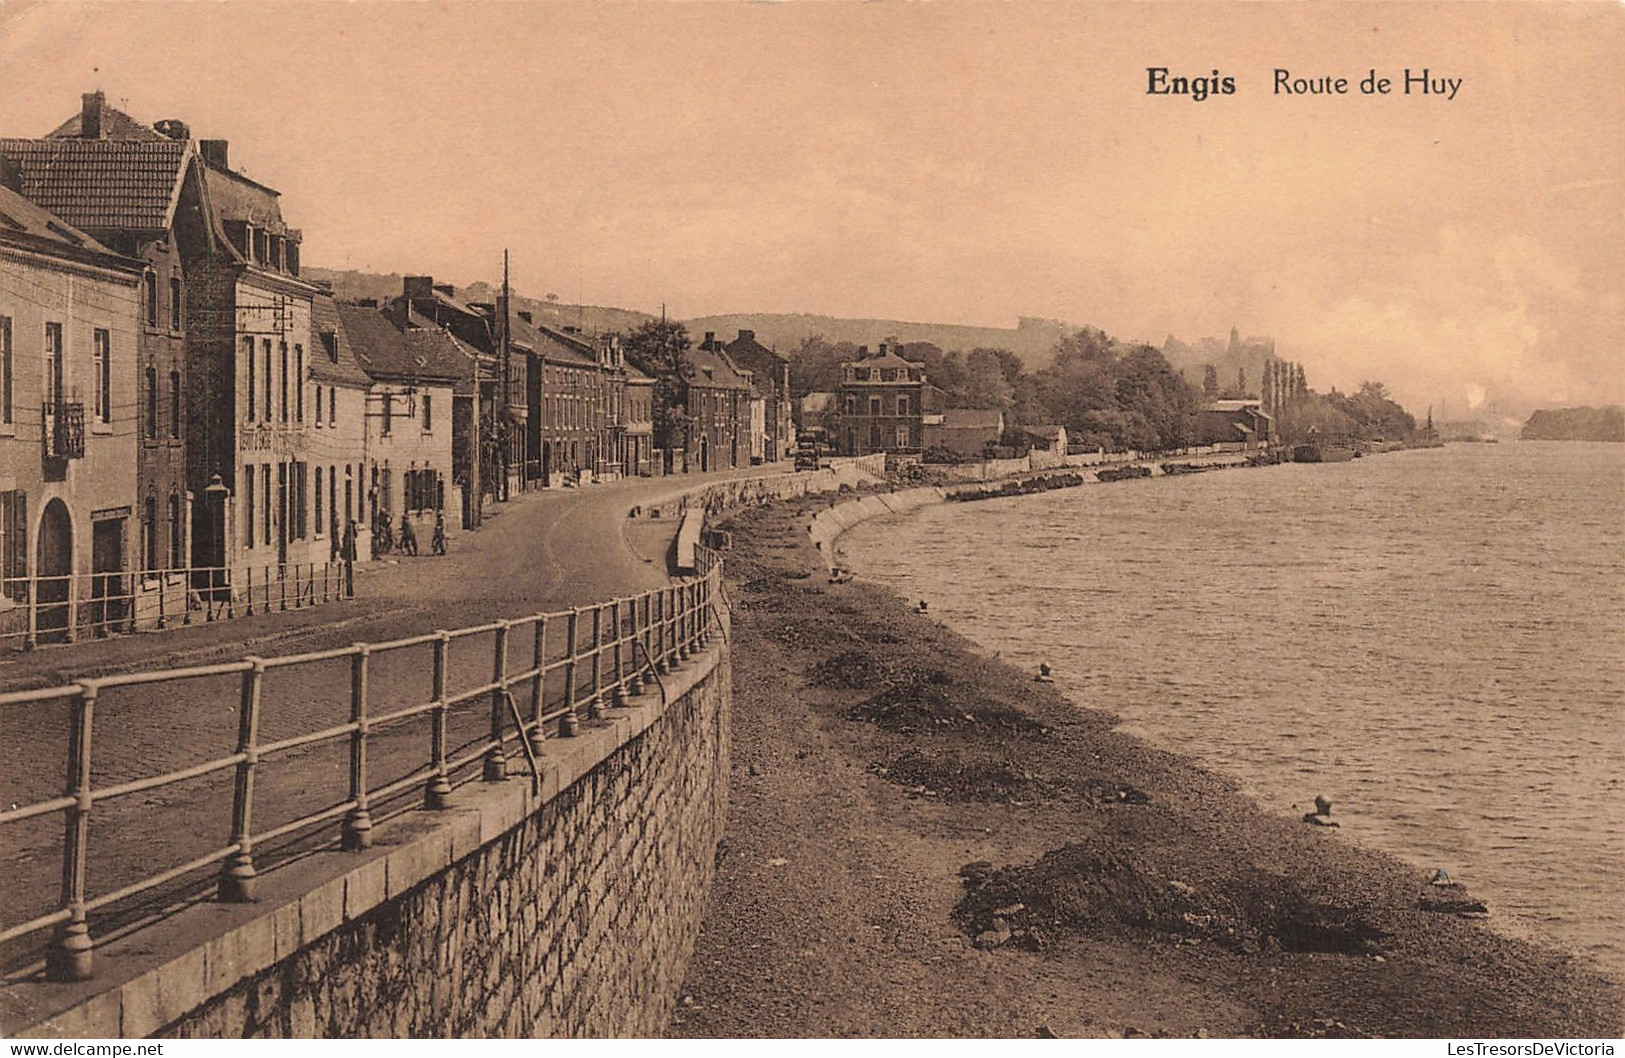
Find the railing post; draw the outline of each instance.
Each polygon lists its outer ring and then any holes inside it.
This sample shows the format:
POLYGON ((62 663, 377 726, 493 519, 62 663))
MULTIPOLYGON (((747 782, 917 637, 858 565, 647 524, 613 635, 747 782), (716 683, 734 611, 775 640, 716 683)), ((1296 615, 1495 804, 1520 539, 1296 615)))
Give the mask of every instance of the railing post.
MULTIPOLYGON (((640 597, 634 596, 629 600, 630 622, 628 634, 635 644, 645 642, 644 633, 647 627, 647 621, 640 620, 640 597)), ((637 661, 638 656, 636 648, 630 651, 632 660, 632 670, 626 681, 625 690, 628 696, 641 695, 643 686, 642 667, 637 661)), ((646 593, 641 599, 646 602, 647 598, 646 593)))
POLYGON ((425 806, 433 810, 447 809, 452 791, 446 771, 446 745, 447 723, 446 686, 450 633, 444 630, 438 630, 433 653, 432 695, 435 706, 432 716, 431 747, 433 774, 425 791, 425 806))
POLYGON ((498 622, 494 637, 493 665, 490 724, 490 739, 492 743, 484 758, 483 779, 487 782, 504 781, 507 775, 503 743, 504 714, 506 687, 507 647, 509 624, 506 620, 498 622))
POLYGON ((86 920, 85 891, 89 816, 92 808, 91 771, 91 746, 97 685, 87 680, 73 699, 65 795, 75 798, 75 804, 66 810, 60 902, 70 913, 70 920, 58 926, 47 953, 47 978, 59 982, 86 980, 92 975, 92 944, 86 920))
POLYGON ((627 690, 623 648, 625 638, 624 615, 621 599, 617 598, 610 603, 610 615, 613 632, 613 678, 612 701, 613 706, 619 708, 625 707, 626 703, 627 690))
MULTIPOLYGON (((166 626, 165 587, 165 571, 159 571, 158 578, 158 613, 156 625, 157 630, 164 630, 166 626)), ((137 595, 132 590, 132 614, 135 610, 137 595)), ((139 573, 132 580, 132 584, 138 583, 139 573)))
POLYGON ((539 615, 534 626, 534 665, 536 672, 532 680, 532 698, 531 721, 528 732, 533 754, 539 756, 542 751, 542 744, 545 739, 545 707, 546 631, 547 615, 539 615))
POLYGON ((564 674, 564 701, 565 709, 560 721, 560 737, 573 737, 577 735, 579 726, 579 719, 576 713, 576 647, 580 610, 575 608, 567 615, 566 636, 566 649, 564 674))
POLYGON ((351 683, 351 719, 355 727, 351 734, 349 799, 354 803, 344 821, 340 846, 346 851, 359 851, 371 847, 373 823, 369 810, 367 786, 367 763, 368 705, 367 701, 369 644, 357 643, 353 647, 351 683))
POLYGON ((233 807, 231 842, 238 847, 224 864, 217 888, 218 897, 223 902, 241 903, 255 901, 256 875, 252 857, 252 824, 254 783, 258 760, 257 733, 265 668, 263 658, 248 657, 251 667, 243 674, 239 720, 238 752, 245 758, 237 765, 233 807))
POLYGON ((588 702, 587 713, 589 719, 595 721, 603 719, 603 688, 602 657, 603 653, 602 626, 603 604, 595 604, 592 610, 591 632, 592 654, 591 662, 592 692, 588 702))
POLYGON ((253 586, 252 565, 245 566, 247 576, 246 605, 245 616, 251 617, 254 615, 253 586))
POLYGON ((655 672, 663 675, 669 671, 667 656, 668 644, 666 623, 668 604, 667 588, 658 588, 653 592, 651 600, 652 615, 651 620, 651 630, 655 649, 651 664, 655 672))
MULTIPOLYGON (((285 562, 278 565, 279 607, 279 611, 287 611, 287 592, 289 567, 285 562)), ((296 604, 297 602, 297 563, 293 564, 296 586, 296 604)), ((269 608, 269 595, 267 601, 267 611, 269 608)))

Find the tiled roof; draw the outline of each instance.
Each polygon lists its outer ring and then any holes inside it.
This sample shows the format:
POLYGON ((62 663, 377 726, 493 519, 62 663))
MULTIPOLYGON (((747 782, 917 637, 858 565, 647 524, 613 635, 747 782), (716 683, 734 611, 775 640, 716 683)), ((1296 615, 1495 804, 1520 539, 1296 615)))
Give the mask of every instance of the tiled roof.
MULTIPOLYGON (((167 138, 150 127, 139 122, 115 108, 109 107, 103 102, 101 106, 101 139, 129 141, 163 141, 167 138)), ((82 110, 46 136, 51 139, 79 139, 82 134, 82 110)))
POLYGON ((25 196, 78 228, 97 231, 118 230, 158 231, 165 229, 190 149, 190 143, 161 138, 157 140, 0 139, 0 153, 18 163, 22 174, 22 191, 25 196))
POLYGON ((311 374, 317 382, 366 386, 371 380, 358 363, 346 330, 341 321, 335 301, 331 296, 319 295, 312 301, 312 328, 319 336, 319 349, 311 356, 310 367, 311 374), (328 342, 333 342, 337 359, 329 359, 328 342))
POLYGON ((28 199, 0 185, 0 238, 21 236, 24 241, 38 245, 43 249, 76 250, 112 255, 112 251, 88 235, 63 221, 28 199))
POLYGON ((548 361, 556 363, 567 363, 582 367, 598 367, 598 361, 592 350, 591 341, 544 325, 533 329, 539 342, 534 351, 548 361))
POLYGON ((694 368, 694 374, 687 380, 689 384, 712 388, 749 389, 751 384, 741 376, 725 355, 696 346, 689 351, 688 358, 694 368))
POLYGON ((452 381, 472 379, 476 362, 473 350, 438 327, 409 328, 403 331, 376 308, 338 303, 335 308, 356 359, 363 370, 373 377, 405 378, 413 377, 425 380, 452 381))
POLYGON ((945 409, 943 426, 948 429, 999 429, 1002 422, 1002 412, 996 409, 945 409))

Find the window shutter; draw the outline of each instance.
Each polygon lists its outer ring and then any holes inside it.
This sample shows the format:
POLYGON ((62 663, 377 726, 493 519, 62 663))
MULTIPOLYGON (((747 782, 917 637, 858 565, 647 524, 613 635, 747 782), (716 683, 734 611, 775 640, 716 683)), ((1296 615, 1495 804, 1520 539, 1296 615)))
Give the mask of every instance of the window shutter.
POLYGON ((27 577, 29 541, 28 536, 27 494, 25 490, 18 490, 13 493, 14 500, 12 505, 13 523, 9 528, 9 534, 13 544, 11 550, 9 566, 5 571, 6 577, 19 580, 27 577))

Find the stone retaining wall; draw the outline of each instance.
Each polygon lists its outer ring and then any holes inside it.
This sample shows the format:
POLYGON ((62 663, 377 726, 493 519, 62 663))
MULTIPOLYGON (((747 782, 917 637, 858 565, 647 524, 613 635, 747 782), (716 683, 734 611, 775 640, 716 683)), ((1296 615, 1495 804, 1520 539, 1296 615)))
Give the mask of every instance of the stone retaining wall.
POLYGON ((376 828, 374 848, 361 853, 325 852, 264 875, 258 905, 202 904, 98 949, 98 977, 72 986, 25 982, 0 991, 0 1018, 5 1035, 45 1037, 647 1037, 664 1032, 696 940, 726 815, 731 687, 725 637, 707 647, 601 724, 584 724, 578 736, 545 741, 541 789, 535 791, 524 760, 510 761, 510 779, 461 787, 448 810, 413 812, 376 828))

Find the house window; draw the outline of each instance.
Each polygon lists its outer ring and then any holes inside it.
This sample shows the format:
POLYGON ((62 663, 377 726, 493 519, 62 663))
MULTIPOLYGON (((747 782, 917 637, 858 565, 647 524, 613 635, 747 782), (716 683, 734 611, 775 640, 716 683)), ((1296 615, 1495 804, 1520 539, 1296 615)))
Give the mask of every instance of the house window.
POLYGON ((19 600, 27 596, 27 532, 26 493, 19 490, 0 492, 0 596, 19 600))
POLYGON ((181 375, 178 370, 171 370, 170 375, 170 402, 169 437, 173 439, 179 439, 182 413, 181 407, 182 399, 181 390, 182 386, 181 375))
POLYGON ((111 379, 110 356, 110 335, 108 330, 98 328, 93 331, 93 375, 95 380, 94 411, 95 421, 108 424, 111 420, 111 379))
POLYGON ((169 569, 184 569, 184 546, 181 497, 176 493, 171 493, 168 501, 169 533, 169 569))
POLYGON ((336 483, 336 474, 337 470, 336 466, 330 468, 327 475, 328 485, 328 498, 329 516, 332 526, 334 537, 338 536, 338 513, 336 483))
POLYGON ((354 479, 352 464, 345 464, 345 501, 344 508, 347 523, 353 521, 355 516, 354 479))
POLYGON ((158 290, 156 274, 149 269, 144 275, 144 299, 146 319, 148 327, 156 327, 158 323, 158 290))
POLYGON ((432 394, 424 393, 422 399, 423 414, 422 419, 424 433, 431 433, 433 428, 432 403, 432 394))
POLYGON ((151 571, 158 568, 158 553, 156 527, 157 510, 155 497, 150 495, 144 500, 142 520, 143 570, 151 571))
POLYGON ((158 400, 157 389, 157 373, 155 368, 149 366, 145 371, 145 421, 143 425, 144 436, 148 439, 156 439, 157 433, 158 400))
POLYGON ((897 414, 900 416, 905 416, 909 414, 909 399, 907 395, 899 395, 897 398, 897 414))
POLYGON ((381 423, 381 434, 388 437, 391 433, 392 421, 393 394, 387 391, 383 395, 383 403, 381 423))
MULTIPOLYGON (((12 337, 12 317, 0 316, 0 425, 9 425, 14 422, 13 399, 13 388, 14 367, 12 337)), ((0 531, 4 531, 4 525, 0 523, 0 531)))
POLYGON ((273 520, 272 513, 272 484, 271 465, 264 462, 261 466, 262 490, 262 539, 265 544, 269 545, 272 541, 273 520))
POLYGON ((869 416, 877 417, 882 414, 881 405, 881 399, 878 397, 872 397, 869 401, 869 416))
POLYGON ((901 448, 905 448, 909 447, 909 428, 906 426, 898 426, 895 431, 896 435, 896 447, 901 448))
POLYGON ((280 418, 282 422, 287 422, 289 418, 289 369, 288 346, 286 342, 279 342, 280 374, 280 418))
POLYGON ((245 547, 252 549, 255 544, 255 512, 256 492, 255 469, 254 465, 246 465, 243 472, 244 476, 243 487, 243 523, 246 529, 245 536, 245 547))
POLYGON ((291 539, 306 539, 308 534, 308 464, 303 461, 292 463, 292 477, 291 520, 294 528, 289 535, 291 539))
POLYGON ((169 281, 170 309, 170 326, 172 330, 181 330, 183 326, 182 295, 182 284, 180 278, 172 275, 169 281))
POLYGON ((246 364, 246 377, 247 381, 246 394, 246 419, 251 422, 256 418, 256 392, 257 376, 255 346, 255 340, 251 337, 244 337, 243 342, 244 356, 246 364))
POLYGON ((304 423, 304 383, 305 379, 304 366, 304 353, 302 344, 295 344, 294 348, 295 356, 295 376, 294 381, 296 397, 295 402, 295 418, 297 422, 304 423))
POLYGON ((54 404, 61 400, 64 394, 64 370, 62 324, 58 322, 47 322, 45 328, 44 361, 45 365, 44 396, 47 402, 54 404))
POLYGON ((323 486, 324 468, 318 465, 315 470, 314 505, 314 521, 313 525, 314 535, 320 536, 325 532, 324 511, 325 507, 323 486))
POLYGON ((273 419, 273 401, 272 384, 273 380, 272 345, 271 339, 265 337, 261 344, 261 349, 263 361, 263 406, 264 420, 268 423, 273 419))
POLYGON ((334 425, 336 416, 336 387, 329 387, 328 400, 328 422, 329 426, 334 425))

